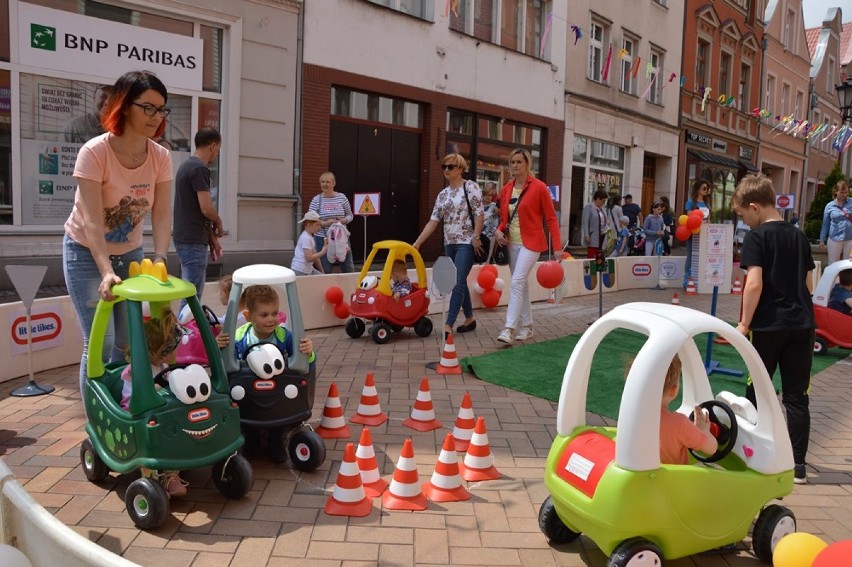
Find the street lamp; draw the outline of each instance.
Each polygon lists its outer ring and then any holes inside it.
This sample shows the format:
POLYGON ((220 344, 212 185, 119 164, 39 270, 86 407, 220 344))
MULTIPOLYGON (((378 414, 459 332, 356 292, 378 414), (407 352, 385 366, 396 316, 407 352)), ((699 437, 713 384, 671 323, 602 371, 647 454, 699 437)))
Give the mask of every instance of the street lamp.
POLYGON ((846 78, 845 82, 835 87, 838 94, 839 104, 841 115, 841 121, 844 123, 852 119, 852 75, 846 78))

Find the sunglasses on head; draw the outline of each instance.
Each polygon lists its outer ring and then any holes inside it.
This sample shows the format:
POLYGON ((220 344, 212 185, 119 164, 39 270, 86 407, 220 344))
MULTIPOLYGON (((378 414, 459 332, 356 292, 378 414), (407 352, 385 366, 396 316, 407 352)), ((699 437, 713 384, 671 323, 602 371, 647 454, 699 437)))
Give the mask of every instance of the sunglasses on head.
POLYGON ((457 165, 453 164, 443 164, 441 167, 442 170, 449 170, 451 171, 458 167, 457 165))
POLYGON ((161 351, 162 356, 166 356, 175 351, 182 342, 184 335, 188 335, 191 331, 182 325, 178 324, 173 328, 171 335, 167 337, 161 351))

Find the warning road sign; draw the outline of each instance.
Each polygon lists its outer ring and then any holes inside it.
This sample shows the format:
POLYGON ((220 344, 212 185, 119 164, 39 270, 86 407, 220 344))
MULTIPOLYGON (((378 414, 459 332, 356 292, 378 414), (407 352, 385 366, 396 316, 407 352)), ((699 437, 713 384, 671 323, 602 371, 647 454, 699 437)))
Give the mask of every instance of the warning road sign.
POLYGON ((372 216, 380 214, 380 193, 354 193, 354 211, 356 215, 363 216, 372 216))

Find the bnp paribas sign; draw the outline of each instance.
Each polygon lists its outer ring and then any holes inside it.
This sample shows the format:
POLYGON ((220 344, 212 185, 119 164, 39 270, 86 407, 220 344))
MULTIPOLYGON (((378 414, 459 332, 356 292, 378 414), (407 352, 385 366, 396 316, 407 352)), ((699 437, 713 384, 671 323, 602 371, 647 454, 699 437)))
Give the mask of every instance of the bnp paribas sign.
POLYGON ((203 43, 201 39, 173 34, 42 7, 20 2, 18 6, 20 64, 113 80, 129 70, 144 70, 154 71, 167 87, 202 90, 202 67, 203 43))

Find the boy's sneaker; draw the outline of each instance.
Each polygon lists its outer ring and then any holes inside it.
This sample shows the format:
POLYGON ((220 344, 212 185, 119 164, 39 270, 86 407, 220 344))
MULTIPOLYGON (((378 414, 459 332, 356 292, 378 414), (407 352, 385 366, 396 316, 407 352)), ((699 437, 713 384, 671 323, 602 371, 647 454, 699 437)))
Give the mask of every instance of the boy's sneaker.
POLYGON ((185 496, 187 493, 187 489, 188 483, 179 477, 179 471, 168 471, 162 475, 161 480, 163 485, 170 497, 176 497, 185 496))
POLYGON ((497 338, 498 341, 508 344, 512 343, 514 339, 514 329, 504 328, 499 334, 497 338))
POLYGON ((794 464, 794 483, 802 485, 808 483, 806 468, 806 464, 794 464))
POLYGON ((532 337, 534 333, 532 327, 523 327, 520 331, 515 338, 516 341, 524 341, 532 337))

